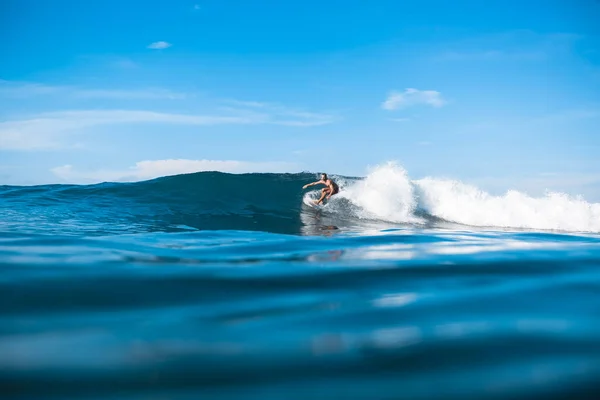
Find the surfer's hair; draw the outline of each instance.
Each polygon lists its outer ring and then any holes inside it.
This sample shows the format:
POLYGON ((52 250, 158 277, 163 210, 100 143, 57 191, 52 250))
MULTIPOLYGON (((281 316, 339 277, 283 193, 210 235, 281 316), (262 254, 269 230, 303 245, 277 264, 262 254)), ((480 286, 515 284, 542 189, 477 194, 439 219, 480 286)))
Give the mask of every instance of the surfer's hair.
POLYGON ((322 178, 327 179, 328 177, 326 173, 322 173, 321 176, 322 174, 322 178))

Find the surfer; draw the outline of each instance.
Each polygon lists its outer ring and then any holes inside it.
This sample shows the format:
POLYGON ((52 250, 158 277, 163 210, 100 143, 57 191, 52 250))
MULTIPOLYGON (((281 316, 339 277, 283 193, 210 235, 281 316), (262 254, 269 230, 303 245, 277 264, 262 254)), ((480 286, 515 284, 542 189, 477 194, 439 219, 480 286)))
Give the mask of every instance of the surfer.
POLYGON ((317 205, 321 204, 325 198, 330 199, 332 195, 336 195, 339 191, 339 187, 334 181, 329 178, 326 173, 323 173, 320 180, 303 186, 303 189, 306 189, 308 187, 321 184, 327 186, 321 190, 321 198, 314 203, 317 205))

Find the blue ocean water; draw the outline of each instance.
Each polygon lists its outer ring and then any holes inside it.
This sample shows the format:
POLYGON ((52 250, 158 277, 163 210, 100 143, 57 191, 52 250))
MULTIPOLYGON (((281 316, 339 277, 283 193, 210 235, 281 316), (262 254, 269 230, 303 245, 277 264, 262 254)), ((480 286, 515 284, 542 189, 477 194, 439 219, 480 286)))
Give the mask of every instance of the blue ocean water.
POLYGON ((60 185, 0 188, 0 391, 6 398, 29 399, 423 399, 600 399, 600 205, 556 193, 536 199, 514 191, 497 197, 458 182, 429 179, 410 181, 402 169, 386 165, 363 179, 336 177, 343 189, 321 210, 308 207, 301 186, 316 179, 314 174, 227 174, 206 172, 133 183, 108 183, 88 186, 60 185))

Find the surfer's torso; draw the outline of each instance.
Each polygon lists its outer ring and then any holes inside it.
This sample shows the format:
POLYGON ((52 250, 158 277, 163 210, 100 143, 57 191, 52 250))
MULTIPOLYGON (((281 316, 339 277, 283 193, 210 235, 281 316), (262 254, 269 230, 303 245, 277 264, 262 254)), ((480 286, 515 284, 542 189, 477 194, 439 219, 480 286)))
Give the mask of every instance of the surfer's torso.
POLYGON ((333 180, 329 179, 328 179, 324 181, 325 185, 326 185, 330 188, 332 192, 331 194, 337 194, 339 191, 339 187, 333 180))

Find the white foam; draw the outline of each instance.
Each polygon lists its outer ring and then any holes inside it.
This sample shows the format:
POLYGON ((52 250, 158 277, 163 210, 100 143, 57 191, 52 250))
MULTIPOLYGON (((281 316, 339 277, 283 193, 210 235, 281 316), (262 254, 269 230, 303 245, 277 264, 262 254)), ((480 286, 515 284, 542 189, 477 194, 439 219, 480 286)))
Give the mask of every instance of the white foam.
POLYGON ((476 226, 539 229, 588 232, 600 232, 600 204, 586 202, 583 198, 571 196, 563 193, 549 193, 543 197, 536 198, 514 190, 509 190, 502 196, 493 196, 478 188, 458 181, 430 178, 411 181, 406 171, 400 165, 389 163, 375 168, 363 179, 343 187, 339 195, 360 208, 359 217, 374 218, 395 222, 415 223, 421 220, 414 215, 415 210, 420 209, 433 216, 461 224, 476 226))
POLYGON ((410 181, 407 172, 400 166, 392 164, 375 167, 366 178, 349 185, 340 192, 340 196, 346 198, 361 209, 360 217, 381 219, 394 222, 419 222, 423 221, 413 215, 417 205, 413 184, 410 181))

